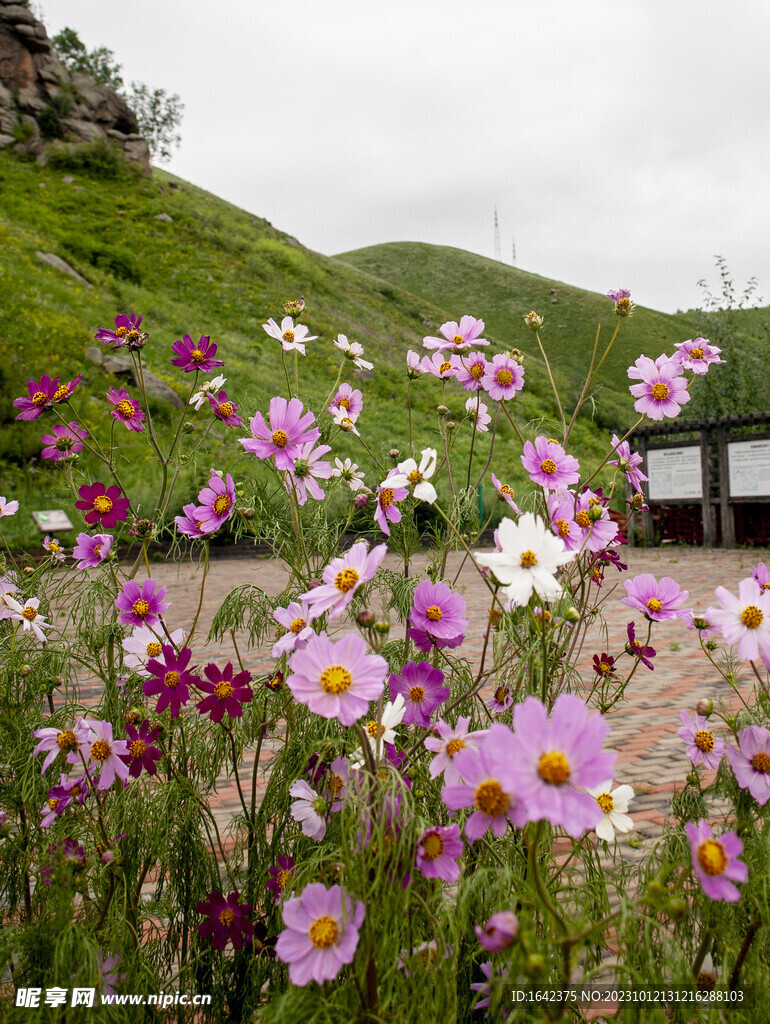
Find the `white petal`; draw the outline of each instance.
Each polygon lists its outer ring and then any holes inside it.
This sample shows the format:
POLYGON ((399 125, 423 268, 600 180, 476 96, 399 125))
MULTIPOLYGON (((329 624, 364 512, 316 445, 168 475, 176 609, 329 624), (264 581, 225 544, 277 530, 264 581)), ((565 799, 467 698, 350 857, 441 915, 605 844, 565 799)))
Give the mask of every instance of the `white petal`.
POLYGON ((415 487, 413 492, 416 499, 432 504, 436 501, 437 493, 434 486, 428 481, 424 480, 415 487))
POLYGON ((602 819, 596 828, 596 833, 599 838, 609 842, 614 841, 615 835, 609 815, 604 815, 602 819))

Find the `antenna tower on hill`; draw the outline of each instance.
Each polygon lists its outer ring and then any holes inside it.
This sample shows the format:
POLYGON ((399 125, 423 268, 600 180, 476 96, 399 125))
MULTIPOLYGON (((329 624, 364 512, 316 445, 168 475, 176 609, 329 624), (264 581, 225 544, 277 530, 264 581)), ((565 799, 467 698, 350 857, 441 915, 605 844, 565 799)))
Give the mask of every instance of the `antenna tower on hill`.
POLYGON ((516 247, 515 238, 512 238, 512 265, 516 267, 516 247))
POLYGON ((495 204, 494 211, 494 257, 497 262, 502 262, 500 236, 497 209, 495 204))

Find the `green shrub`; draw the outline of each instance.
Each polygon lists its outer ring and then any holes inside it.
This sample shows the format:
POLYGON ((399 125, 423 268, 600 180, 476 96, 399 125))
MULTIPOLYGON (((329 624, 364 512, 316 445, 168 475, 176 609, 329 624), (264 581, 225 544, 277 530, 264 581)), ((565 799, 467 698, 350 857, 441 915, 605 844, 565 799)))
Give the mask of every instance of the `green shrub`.
POLYGON ((38 125, 40 132, 42 138, 46 140, 54 139, 58 137, 60 130, 60 123, 59 114, 53 105, 47 105, 40 113, 38 117, 38 125))
POLYGON ((78 233, 67 233, 60 238, 60 245, 73 257, 100 269, 118 278, 137 284, 141 283, 141 273, 137 264, 131 254, 117 247, 104 243, 97 239, 78 233))
POLYGON ((56 169, 78 171, 85 171, 97 178, 118 178, 130 173, 121 152, 105 139, 98 139, 90 143, 74 146, 62 146, 53 148, 48 156, 48 165, 56 169))

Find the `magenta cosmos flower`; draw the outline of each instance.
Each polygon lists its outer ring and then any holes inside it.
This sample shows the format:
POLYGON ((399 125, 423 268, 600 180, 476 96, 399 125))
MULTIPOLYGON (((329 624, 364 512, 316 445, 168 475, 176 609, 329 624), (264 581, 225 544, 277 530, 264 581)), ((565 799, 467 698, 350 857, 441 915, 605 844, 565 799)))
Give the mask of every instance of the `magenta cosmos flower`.
POLYGON ((441 796, 446 806, 452 810, 470 807, 476 808, 465 823, 465 836, 470 843, 479 839, 491 828, 494 835, 498 837, 504 833, 509 821, 517 827, 522 828, 528 820, 525 808, 519 801, 513 773, 516 754, 513 735, 510 729, 500 723, 493 723, 480 749, 463 749, 455 754, 454 762, 464 783, 444 785, 441 796))
POLYGON ((107 534, 99 534, 92 536, 81 532, 76 539, 76 544, 73 550, 72 557, 79 562, 76 567, 77 571, 96 566, 105 560, 109 555, 113 541, 112 536, 107 534))
POLYGON ((451 346, 455 353, 463 352, 475 346, 486 346, 490 342, 480 337, 485 327, 484 321, 465 314, 458 323, 453 321, 446 322, 439 327, 442 338, 430 336, 423 338, 423 346, 429 350, 441 350, 451 346))
POLYGON ((268 868, 268 874, 270 878, 266 885, 266 889, 273 891, 273 899, 277 904, 292 887, 292 870, 294 866, 294 858, 290 856, 279 855, 277 859, 277 865, 268 868))
POLYGON ((183 506, 184 515, 176 516, 174 520, 178 531, 185 535, 200 539, 207 536, 206 532, 203 530, 202 511, 195 503, 190 503, 183 506))
POLYGON ((452 355, 451 363, 455 370, 455 377, 466 391, 478 391, 482 389, 482 382, 487 364, 487 360, 484 354, 480 352, 471 352, 466 354, 452 355))
POLYGON ((353 389, 349 383, 343 383, 336 392, 331 404, 328 408, 329 413, 333 415, 338 411, 343 410, 345 415, 355 423, 362 410, 363 406, 363 401, 362 392, 357 389, 353 389))
POLYGON ((253 693, 248 684, 251 680, 251 673, 246 669, 234 675, 233 665, 229 661, 223 670, 211 663, 204 668, 205 680, 198 680, 198 688, 208 695, 196 705, 201 714, 208 714, 213 722, 220 723, 225 713, 232 719, 243 717, 242 704, 251 701, 253 693))
POLYGON ((497 354, 486 364, 484 373, 481 379, 482 386, 492 399, 498 401, 510 400, 524 385, 524 368, 509 356, 502 354, 497 354))
POLYGON ((141 589, 135 580, 127 580, 115 601, 115 606, 121 614, 120 619, 122 624, 136 626, 157 626, 159 618, 170 606, 170 602, 165 602, 166 588, 162 587, 156 590, 156 580, 149 578, 143 582, 141 589))
POLYGON ((146 417, 137 400, 131 399, 128 392, 124 390, 119 391, 112 386, 106 393, 107 400, 114 406, 110 413, 111 417, 122 423, 130 431, 139 432, 144 429, 143 421, 146 417))
POLYGON ((22 411, 16 416, 16 420, 35 420, 40 416, 44 409, 69 399, 82 379, 82 374, 66 384, 59 384, 60 377, 51 379, 48 374, 43 374, 38 382, 33 379, 27 382, 28 396, 14 399, 13 405, 22 411))
POLYGON ((242 426, 244 420, 237 413, 237 404, 233 401, 229 399, 226 392, 222 390, 215 396, 212 394, 207 395, 209 404, 214 413, 215 417, 221 420, 227 426, 231 428, 236 428, 242 426))
POLYGON ((89 727, 89 747, 88 758, 92 765, 96 765, 99 771, 98 786, 100 790, 110 789, 116 777, 123 781, 127 780, 129 768, 126 763, 128 752, 128 746, 126 740, 114 740, 112 723, 103 721, 91 721, 87 723, 89 727))
POLYGON ((552 530, 563 542, 566 550, 580 550, 583 538, 583 534, 575 519, 575 492, 567 491, 552 492, 548 497, 548 509, 552 530))
POLYGON ((636 639, 634 622, 627 623, 627 631, 628 641, 625 647, 626 653, 633 657, 638 658, 650 670, 655 671, 651 659, 656 656, 656 650, 650 646, 646 646, 636 639))
POLYGON ((627 595, 620 603, 643 612, 647 618, 656 621, 665 621, 679 617, 686 621, 689 613, 680 607, 688 597, 689 592, 680 590, 679 585, 672 578, 664 577, 658 582, 652 574, 644 573, 624 582, 627 595))
MULTIPOLYGON (((442 582, 432 583, 426 580, 419 583, 414 592, 413 603, 409 618, 410 626, 419 633, 424 632, 439 640, 452 640, 463 634, 467 626, 465 599, 442 582)), ((408 635, 413 636, 411 629, 408 635)))
POLYGON ((403 501, 408 495, 408 488, 401 486, 391 486, 388 481, 392 477, 402 477, 397 468, 393 468, 389 472, 387 478, 378 486, 376 501, 376 505, 373 518, 381 530, 386 536, 390 536, 390 524, 398 524, 401 520, 402 514, 396 503, 403 501))
POLYGON ((48 535, 47 534, 43 542, 43 547, 51 556, 55 560, 61 562, 65 561, 66 556, 66 552, 55 538, 48 535))
POLYGON ((727 755, 739 786, 743 789, 748 789, 758 804, 763 806, 770 798, 770 731, 763 727, 752 725, 741 730, 738 736, 739 748, 728 745, 727 755))
POLYGON ((649 478, 639 469, 643 462, 643 457, 636 452, 632 452, 628 441, 621 442, 617 435, 613 433, 612 442, 613 450, 617 458, 608 461, 608 465, 616 465, 622 470, 630 484, 637 491, 641 490, 641 484, 649 478))
POLYGON ((423 373, 428 373, 438 379, 446 380, 456 377, 457 371, 455 366, 445 354, 440 352, 436 352, 431 356, 424 356, 420 364, 420 368, 423 373))
POLYGON ((404 664, 400 674, 392 673, 389 679, 390 694, 393 702, 400 693, 405 701, 405 714, 403 720, 407 725, 413 723, 424 728, 429 726, 431 713, 450 696, 450 688, 444 685, 444 675, 442 671, 427 662, 404 664))
POLYGON ((679 715, 683 725, 677 730, 677 734, 686 744, 686 753, 693 765, 703 764, 708 770, 716 771, 725 751, 724 741, 716 736, 708 727, 707 719, 703 716, 696 714, 694 722, 686 710, 682 709, 679 715))
POLYGON ((602 744, 610 729, 600 714, 589 715, 585 703, 573 694, 562 694, 555 702, 550 719, 546 707, 532 696, 514 707, 515 738, 510 754, 513 790, 525 805, 525 820, 530 821, 547 820, 553 825, 562 827, 575 839, 599 824, 602 812, 594 798, 575 787, 589 788, 600 784, 613 776, 615 753, 602 751, 602 744))
POLYGON ((132 350, 141 348, 148 337, 147 333, 140 329, 143 318, 132 313, 128 315, 119 313, 114 319, 115 329, 99 328, 94 336, 94 340, 98 340, 105 344, 110 344, 114 348, 127 347, 132 350))
POLYGON ((320 613, 304 599, 300 602, 290 602, 286 608, 281 607, 274 609, 273 616, 279 624, 285 628, 286 632, 277 640, 272 649, 272 655, 275 659, 294 650, 305 648, 306 642, 315 634, 310 624, 320 613))
POLYGON ((636 306, 631 300, 631 294, 629 289, 617 289, 608 291, 606 295, 615 305, 615 311, 618 316, 630 316, 636 306))
POLYGON ((278 937, 276 944, 276 955, 289 965, 289 977, 292 984, 301 987, 313 981, 319 984, 334 979, 343 965, 352 963, 358 945, 359 934, 365 915, 364 902, 353 900, 338 884, 328 888, 319 882, 307 885, 300 896, 288 900, 283 907, 283 919, 286 929, 278 937))
POLYGON ((217 345, 210 342, 210 337, 202 335, 198 343, 194 343, 189 335, 185 334, 182 340, 178 340, 173 343, 172 350, 178 355, 171 361, 173 365, 181 368, 187 373, 195 371, 209 372, 216 367, 224 366, 224 361, 216 359, 217 345))
POLYGON ((739 596, 736 597, 723 587, 716 588, 715 595, 719 603, 720 608, 709 608, 706 613, 707 619, 718 627, 728 644, 737 646, 739 658, 754 660, 760 653, 766 664, 770 663, 770 591, 761 589, 755 579, 749 577, 739 582, 739 596))
POLYGON ((325 568, 322 575, 323 585, 307 592, 300 596, 300 601, 305 600, 314 608, 314 618, 328 611, 330 619, 338 616, 349 605, 358 589, 372 579, 384 558, 388 548, 384 543, 369 551, 366 542, 357 542, 344 555, 333 559, 325 568))
POLYGON ((252 438, 241 438, 240 442, 246 451, 256 454, 259 459, 264 460, 274 456, 276 469, 289 470, 293 469, 295 459, 300 453, 301 446, 309 442, 316 442, 320 436, 319 430, 311 426, 316 420, 312 412, 303 413, 303 404, 299 399, 293 398, 289 401, 279 396, 275 396, 270 400, 268 413, 269 425, 258 411, 249 423, 252 438))
POLYGON ((129 774, 134 778, 138 777, 144 769, 151 775, 155 775, 157 771, 157 762, 162 756, 160 749, 154 745, 161 729, 158 724, 151 726, 150 721, 144 720, 138 729, 130 722, 126 724, 127 740, 127 751, 129 759, 129 774))
POLYGON ((457 861, 463 850, 459 825, 453 824, 447 827, 438 826, 425 830, 418 840, 416 854, 416 867, 426 878, 439 878, 447 882, 454 882, 460 877, 460 868, 457 861))
POLYGON ((80 500, 76 502, 76 508, 85 512, 84 519, 90 525, 100 524, 105 529, 113 528, 118 522, 127 520, 130 504, 129 499, 121 497, 121 490, 116 484, 106 488, 101 482, 95 482, 90 485, 82 485, 79 490, 80 500))
POLYGON ((512 911, 501 911, 492 915, 483 928, 475 926, 476 935, 481 946, 489 952, 499 952, 508 947, 517 937, 519 929, 519 921, 512 911))
POLYGON ((737 858, 743 853, 743 844, 737 835, 732 832, 725 833, 718 839, 713 836, 711 829, 705 819, 701 819, 697 826, 691 822, 686 823, 686 829, 691 849, 692 865, 706 895, 712 900, 723 900, 727 902, 738 902, 741 894, 733 882, 745 882, 748 877, 748 866, 737 858))
POLYGON ((433 735, 425 739, 424 744, 427 749, 435 754, 429 766, 430 777, 434 778, 443 773, 445 784, 452 784, 461 782, 461 775, 454 761, 455 756, 464 749, 478 750, 487 735, 487 731, 468 732, 470 716, 458 718, 456 725, 452 726, 440 719, 433 726, 433 735))
POLYGON ((290 675, 286 682, 295 698, 315 713, 327 719, 337 719, 343 726, 351 726, 367 711, 369 702, 378 699, 383 691, 388 664, 381 656, 368 654, 366 645, 360 637, 353 635, 346 636, 335 643, 322 634, 310 638, 305 648, 294 653, 289 662, 290 675))
POLYGON ((514 497, 515 492, 509 485, 501 483, 499 479, 492 472, 491 477, 491 481, 498 495, 517 515, 521 515, 521 510, 515 502, 514 497))
POLYGON ((51 433, 41 436, 41 442, 44 446, 41 452, 42 458, 51 461, 61 461, 84 448, 84 440, 88 435, 87 431, 73 421, 66 425, 59 423, 54 424, 51 429, 51 433))
POLYGON ((226 474, 224 481, 216 472, 212 471, 207 486, 198 493, 198 500, 200 504, 196 510, 197 520, 202 533, 209 534, 216 532, 232 516, 235 505, 235 489, 233 480, 230 474, 226 474))
POLYGON ((709 364, 722 364, 726 362, 718 357, 722 350, 710 345, 707 339, 700 337, 675 344, 677 351, 672 358, 678 360, 683 366, 699 376, 708 373, 709 364))
POLYGON ((691 396, 687 390, 687 382, 682 372, 682 364, 678 361, 663 354, 654 361, 647 356, 640 356, 632 367, 628 367, 628 378, 641 380, 640 384, 629 386, 630 393, 638 400, 634 403, 634 408, 637 412, 645 414, 654 420, 661 420, 665 417, 674 417, 678 415, 683 405, 689 402, 691 396))
POLYGON ((309 496, 316 500, 323 500, 325 492, 317 480, 322 479, 329 479, 334 472, 331 463, 321 460, 332 448, 328 445, 322 445, 314 447, 315 442, 308 442, 301 446, 299 453, 295 461, 293 469, 289 471, 284 483, 285 490, 291 495, 296 495, 297 501, 301 507, 305 504, 309 496))
POLYGON ((764 562, 761 562, 752 568, 752 577, 757 583, 762 591, 766 591, 770 590, 770 574, 764 562))
POLYGON ((196 912, 205 916, 206 920, 199 925, 198 930, 199 937, 203 939, 210 937, 213 949, 222 951, 230 940, 235 950, 244 947, 244 941, 250 941, 254 930, 250 918, 254 908, 249 904, 239 902, 239 891, 232 892, 225 898, 223 894, 217 891, 212 891, 207 898, 195 907, 196 912))
POLYGON ((540 436, 533 443, 528 441, 524 446, 521 462, 534 483, 551 490, 561 490, 579 481, 579 461, 572 456, 566 454, 562 446, 555 440, 540 436))
POLYGON ((200 678, 188 667, 192 654, 191 648, 183 647, 177 653, 171 645, 162 645, 162 653, 163 661, 154 658, 148 661, 146 668, 150 676, 143 684, 142 688, 145 696, 159 696, 155 711, 159 714, 169 707, 172 719, 179 716, 182 705, 186 704, 189 698, 189 685, 198 686, 201 682, 200 678))

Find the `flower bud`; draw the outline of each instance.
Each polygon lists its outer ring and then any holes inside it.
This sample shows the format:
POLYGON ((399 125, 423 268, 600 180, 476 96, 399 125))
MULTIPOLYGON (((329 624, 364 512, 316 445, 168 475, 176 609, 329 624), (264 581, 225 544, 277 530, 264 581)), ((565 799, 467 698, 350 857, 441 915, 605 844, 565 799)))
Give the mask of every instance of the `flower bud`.
POLYGON ((374 631, 381 635, 385 636, 389 633, 390 627, 390 623, 383 621, 376 621, 373 627, 374 631))
POLYGON ((525 970, 528 975, 538 975, 542 973, 545 963, 543 956, 539 954, 531 954, 526 958, 525 970))
POLYGON ((436 411, 439 416, 446 416, 449 412, 449 408, 442 404, 436 407, 436 411))
POLYGON ((455 422, 450 420, 451 421, 447 421, 446 425, 446 429, 449 431, 453 430, 457 427, 455 422))
POLYGON ((707 698, 701 698, 696 705, 696 713, 704 717, 708 717, 712 714, 714 706, 713 701, 707 698))
POLYGON ((237 510, 243 519, 250 520, 254 519, 256 514, 254 508, 243 508, 237 510))
POLYGON ((182 429, 183 433, 189 435, 195 430, 194 425, 191 421, 186 421, 183 425, 182 429))
POLYGON ((375 622, 375 615, 370 609, 362 609, 356 617, 358 624, 366 628, 370 628, 375 622))
POLYGON ((715 651, 718 647, 718 642, 712 639, 708 639, 705 644, 706 649, 711 652, 715 651))
POLYGON ((369 498, 368 494, 363 494, 359 493, 354 497, 353 502, 355 508, 359 509, 363 509, 368 504, 369 498))
POLYGON ((588 512, 589 519, 593 522, 595 522, 603 518, 603 514, 604 510, 602 505, 598 504, 594 504, 589 507, 588 512))
POLYGON ((641 511, 647 508, 645 497, 643 493, 639 492, 634 494, 629 503, 633 511, 641 511))
POLYGON ((544 318, 536 313, 535 311, 532 311, 523 317, 526 325, 530 330, 537 331, 544 324, 544 318))
POLYGON ((518 348, 514 348, 506 353, 513 361, 520 365, 524 365, 525 357, 523 353, 518 348))
POLYGON ((398 460, 400 453, 399 449, 393 447, 388 454, 390 458, 394 460, 398 460))
POLYGON ((21 676, 25 677, 29 676, 32 670, 31 665, 26 663, 22 665, 21 670, 21 676))
MULTIPOLYGON (((665 908, 665 912, 674 920, 680 920, 688 914, 689 910, 689 906, 687 901, 681 897, 675 897, 667 901, 665 908)), ((620 314, 624 316, 629 314, 620 314)))
POLYGON ((323 585, 323 579, 317 578, 312 578, 307 581, 307 586, 308 590, 313 590, 318 588, 323 585))
POLYGON ((129 724, 136 726, 142 723, 146 717, 144 710, 140 708, 132 708, 124 715, 124 722, 127 726, 129 724))
POLYGON ((580 614, 577 608, 570 606, 564 613, 564 619, 568 622, 573 624, 577 624, 580 620, 580 614))

